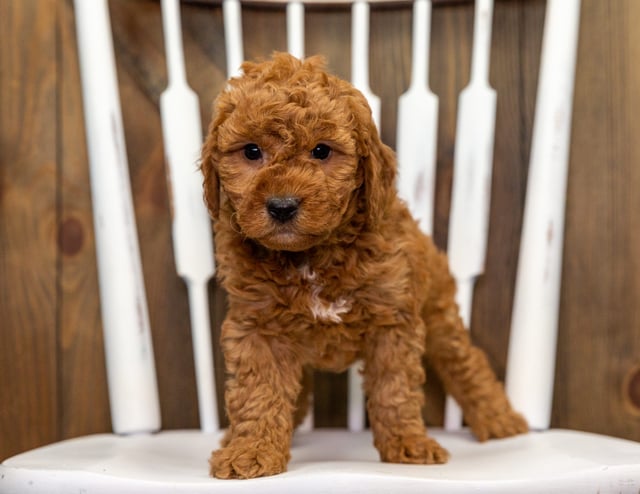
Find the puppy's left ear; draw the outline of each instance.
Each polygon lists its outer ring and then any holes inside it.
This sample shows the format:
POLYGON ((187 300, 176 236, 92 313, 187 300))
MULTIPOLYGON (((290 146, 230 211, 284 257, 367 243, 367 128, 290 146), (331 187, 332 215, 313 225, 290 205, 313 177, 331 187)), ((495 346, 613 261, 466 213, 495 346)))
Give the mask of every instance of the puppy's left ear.
POLYGON ((360 134, 362 138, 359 143, 361 159, 360 164, 363 175, 363 181, 364 191, 367 208, 367 217, 370 228, 375 229, 391 206, 396 195, 395 182, 397 167, 395 153, 381 141, 374 123, 371 119, 365 131, 360 134))
POLYGON ((209 128, 209 132, 202 149, 202 155, 200 165, 203 174, 204 180, 203 186, 204 190, 204 199, 212 219, 217 220, 219 216, 220 203, 219 181, 217 167, 217 133, 213 125, 209 128))

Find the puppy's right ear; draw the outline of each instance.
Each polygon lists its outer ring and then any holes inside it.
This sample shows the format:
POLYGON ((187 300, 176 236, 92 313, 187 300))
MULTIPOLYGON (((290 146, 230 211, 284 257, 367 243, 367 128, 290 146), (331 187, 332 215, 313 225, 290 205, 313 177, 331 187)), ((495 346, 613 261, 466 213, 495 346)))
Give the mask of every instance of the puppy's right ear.
POLYGON ((217 167, 216 151, 217 133, 213 128, 210 128, 207 138, 202 149, 202 156, 200 166, 204 179, 203 185, 204 191, 204 199, 212 219, 217 220, 219 216, 220 203, 219 182, 217 167))

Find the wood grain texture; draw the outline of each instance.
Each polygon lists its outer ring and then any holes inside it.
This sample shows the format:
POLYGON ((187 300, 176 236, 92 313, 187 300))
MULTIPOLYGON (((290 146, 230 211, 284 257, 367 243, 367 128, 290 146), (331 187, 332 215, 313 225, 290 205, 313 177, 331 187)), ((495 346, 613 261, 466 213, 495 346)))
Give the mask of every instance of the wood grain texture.
POLYGON ((57 138, 58 84, 57 34, 55 25, 57 2, 33 0, 22 2, 0 2, 0 31, 4 40, 0 46, 0 241, 0 457, 59 438, 60 416, 59 402, 57 312, 58 295, 57 278, 58 264, 56 244, 57 206, 57 167, 58 153, 57 138))
POLYGON ((626 376, 640 361, 640 264, 637 259, 640 242, 640 150, 640 122, 638 112, 640 108, 640 34, 635 27, 640 20, 640 4, 636 2, 591 2, 583 11, 578 62, 567 217, 563 298, 560 324, 559 357, 555 398, 555 422, 578 428, 640 439, 640 419, 626 408, 623 384, 626 376))
MULTIPOLYGON (((0 48, 0 458, 46 442, 110 429, 85 144, 73 11, 71 0, 3 0, 0 4, 0 31, 5 41, 0 48)), ((640 32, 640 4, 635 0, 583 0, 575 99, 553 426, 589 430, 640 440, 640 416, 633 404, 638 398, 636 370, 640 364, 640 263, 636 253, 640 240, 640 99, 640 32)), ((157 364, 164 428, 198 427, 186 287, 175 273, 170 234, 170 202, 166 186, 158 101, 167 81, 159 2, 152 0, 109 0, 130 169, 157 364)), ((499 375, 503 377, 527 174, 545 6, 545 0, 510 0, 495 4, 490 77, 498 96, 490 233, 486 272, 477 285, 472 323, 473 338, 486 350, 499 375)), ((433 11, 430 87, 440 98, 435 243, 446 248, 458 93, 468 83, 474 8, 470 2, 438 2, 433 11)), ((395 146, 396 102, 410 81, 411 10, 409 4, 371 6, 371 87, 382 99, 382 139, 395 146)), ((202 2, 182 4, 183 30, 188 81, 200 97, 204 130, 208 126, 213 98, 225 86, 226 68, 220 2, 202 2)), ((344 6, 308 7, 305 19, 306 54, 324 53, 330 70, 345 78, 350 78, 350 10, 344 6)), ((246 58, 264 58, 286 47, 284 7, 252 5, 243 9, 246 58)), ((346 376, 320 373, 315 376, 315 416, 319 426, 345 425, 346 376)), ((429 372, 426 417, 429 423, 441 424, 443 395, 438 381, 429 372)), ((215 343, 226 304, 224 292, 211 282, 210 291, 215 343)), ((225 376, 221 354, 214 348, 219 389, 225 376)))

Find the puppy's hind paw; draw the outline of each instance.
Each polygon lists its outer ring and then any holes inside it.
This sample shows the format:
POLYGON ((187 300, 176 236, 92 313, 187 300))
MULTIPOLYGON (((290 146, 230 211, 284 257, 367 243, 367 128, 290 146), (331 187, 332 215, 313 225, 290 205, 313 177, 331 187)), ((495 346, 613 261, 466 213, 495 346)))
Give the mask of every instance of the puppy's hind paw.
POLYGON ((435 440, 426 436, 421 435, 395 438, 382 445, 379 449, 382 461, 392 463, 427 464, 439 464, 446 463, 449 457, 449 453, 435 440))
POLYGON ((481 442, 494 438, 503 438, 525 433, 529 431, 528 425, 523 416, 510 409, 495 415, 482 416, 478 415, 466 418, 472 431, 477 438, 481 442))

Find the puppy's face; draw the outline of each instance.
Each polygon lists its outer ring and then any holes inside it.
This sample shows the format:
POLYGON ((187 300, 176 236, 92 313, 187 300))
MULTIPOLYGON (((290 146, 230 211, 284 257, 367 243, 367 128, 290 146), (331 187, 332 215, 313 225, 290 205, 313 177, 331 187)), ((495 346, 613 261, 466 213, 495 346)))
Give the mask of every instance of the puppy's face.
POLYGON ((272 62, 243 65, 244 75, 231 81, 229 87, 219 96, 204 153, 203 166, 207 199, 214 216, 219 204, 230 209, 230 220, 240 233, 273 250, 302 251, 323 242, 353 214, 357 194, 363 187, 366 173, 362 165, 371 131, 376 133, 370 118, 370 112, 362 95, 349 84, 325 73, 317 59, 302 63, 286 55, 277 55, 272 62))

